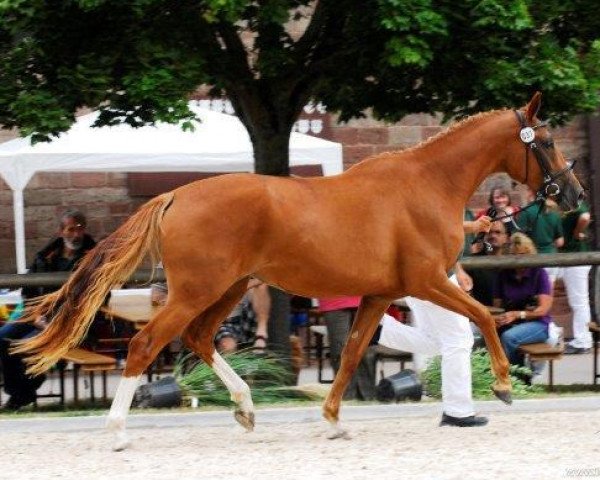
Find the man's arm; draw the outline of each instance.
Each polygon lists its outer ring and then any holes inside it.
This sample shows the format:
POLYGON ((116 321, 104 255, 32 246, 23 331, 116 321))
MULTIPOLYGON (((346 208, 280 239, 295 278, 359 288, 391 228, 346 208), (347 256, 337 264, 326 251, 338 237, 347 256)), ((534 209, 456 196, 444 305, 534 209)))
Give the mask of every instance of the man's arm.
MULTIPOLYGON (((482 232, 486 232, 490 230, 492 222, 490 216, 482 216, 477 219, 472 221, 463 221, 463 229, 466 234, 476 234, 482 232)), ((458 261, 455 266, 456 277, 460 287, 467 292, 471 291, 473 287, 473 281, 471 277, 462 267, 458 261)))
POLYGON ((591 221, 591 217, 589 212, 584 212, 579 215, 575 227, 573 231, 573 238, 578 241, 586 239, 585 231, 589 225, 591 221))
POLYGON ((458 261, 455 265, 455 272, 458 283, 462 290, 466 292, 470 292, 473 287, 473 282, 472 278, 463 268, 461 264, 458 261))

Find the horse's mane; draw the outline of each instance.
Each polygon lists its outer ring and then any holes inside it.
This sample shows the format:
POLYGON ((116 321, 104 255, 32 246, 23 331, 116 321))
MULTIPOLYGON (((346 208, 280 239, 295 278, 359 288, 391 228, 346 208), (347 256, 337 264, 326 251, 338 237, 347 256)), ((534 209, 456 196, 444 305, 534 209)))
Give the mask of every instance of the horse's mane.
POLYGON ((460 120, 452 123, 449 127, 441 131, 425 140, 407 148, 400 150, 393 150, 384 152, 367 157, 366 159, 350 167, 354 168, 365 163, 368 163, 372 160, 382 159, 388 157, 411 153, 426 146, 437 142, 453 134, 457 131, 490 117, 495 116, 507 111, 508 109, 505 108, 478 113, 460 120))

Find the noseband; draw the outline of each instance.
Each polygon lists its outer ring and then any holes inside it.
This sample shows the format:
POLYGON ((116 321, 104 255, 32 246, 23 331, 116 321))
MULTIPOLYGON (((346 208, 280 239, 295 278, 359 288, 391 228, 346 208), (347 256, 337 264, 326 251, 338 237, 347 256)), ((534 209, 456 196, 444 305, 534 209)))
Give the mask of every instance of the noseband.
POLYGON ((549 122, 545 121, 533 126, 527 126, 523 112, 516 110, 515 113, 520 124, 520 138, 524 145, 525 149, 525 179, 523 183, 527 183, 528 175, 529 151, 532 151, 543 174, 544 182, 536 194, 536 199, 545 199, 549 196, 555 196, 561 193, 560 187, 555 181, 559 178, 574 169, 575 162, 562 169, 557 172, 553 173, 550 167, 550 162, 545 149, 553 147, 553 141, 550 139, 540 145, 545 148, 541 149, 535 141, 535 130, 541 127, 546 127, 549 122))

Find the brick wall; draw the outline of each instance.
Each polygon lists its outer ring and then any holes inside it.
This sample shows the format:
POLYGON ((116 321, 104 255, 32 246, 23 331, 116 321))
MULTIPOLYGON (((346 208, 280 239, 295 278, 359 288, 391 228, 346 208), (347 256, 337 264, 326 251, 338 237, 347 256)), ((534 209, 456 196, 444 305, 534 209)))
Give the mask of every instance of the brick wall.
MULTIPOLYGON (((84 212, 88 219, 88 231, 98 241, 111 233, 133 212, 134 203, 129 196, 126 182, 127 174, 120 173, 38 173, 31 180, 24 192, 25 214, 25 230, 27 257, 27 263, 31 261, 33 255, 57 233, 59 216, 68 208, 77 208, 84 212)), ((0 273, 15 273, 14 220, 12 206, 12 194, 5 182, 0 182, 0 246, 4 254, 0 257, 0 273)))

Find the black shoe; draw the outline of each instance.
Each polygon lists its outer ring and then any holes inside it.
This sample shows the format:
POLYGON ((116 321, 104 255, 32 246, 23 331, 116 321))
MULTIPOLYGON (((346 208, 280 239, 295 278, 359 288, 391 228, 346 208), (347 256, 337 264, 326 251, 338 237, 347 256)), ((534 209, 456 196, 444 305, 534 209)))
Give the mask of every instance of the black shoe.
POLYGON ((567 344, 563 353, 568 355, 569 354, 586 354, 591 352, 591 348, 585 348, 575 347, 569 344, 567 344))
POLYGON ((3 406, 2 404, 1 410, 4 411, 17 411, 22 407, 21 403, 17 401, 11 396, 3 406))
POLYGON ((465 417, 455 417, 448 415, 444 413, 440 422, 439 426, 471 427, 485 426, 488 422, 487 417, 473 415, 465 417))
POLYGON ((35 395, 18 396, 12 395, 8 400, 1 408, 2 410, 7 411, 17 411, 26 406, 32 403, 37 399, 35 395))

